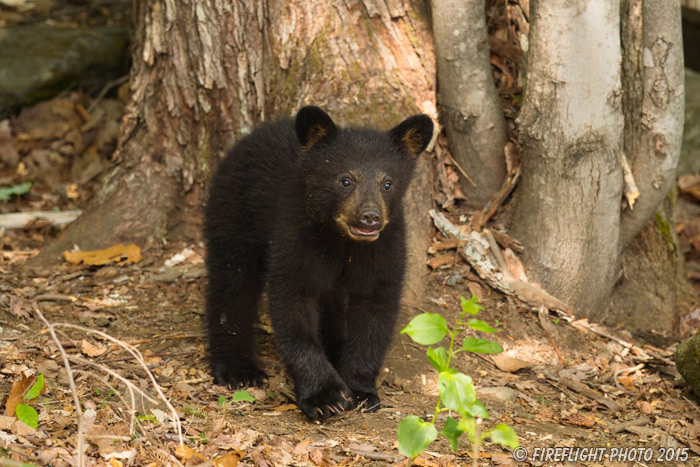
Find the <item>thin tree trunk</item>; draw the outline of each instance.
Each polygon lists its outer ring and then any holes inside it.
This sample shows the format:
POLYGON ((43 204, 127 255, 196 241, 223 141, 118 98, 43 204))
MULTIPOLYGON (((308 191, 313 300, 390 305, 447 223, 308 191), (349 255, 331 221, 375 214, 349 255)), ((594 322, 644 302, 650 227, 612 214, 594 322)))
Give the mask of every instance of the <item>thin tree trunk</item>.
POLYGON ((674 181, 681 146, 684 114, 684 88, 683 55, 680 8, 677 3, 664 0, 644 0, 640 2, 629 2, 638 9, 641 2, 641 16, 630 9, 626 16, 633 21, 641 19, 641 35, 627 36, 625 86, 626 92, 626 129, 625 148, 640 195, 633 208, 623 211, 621 231, 623 248, 633 239, 652 218, 674 181))
POLYGON ((625 200, 621 223, 622 276, 612 294, 609 312, 597 317, 602 323, 621 326, 643 335, 648 341, 662 345, 677 332, 679 313, 686 301, 688 285, 685 279, 674 228, 675 195, 673 185, 680 149, 680 142, 683 124, 683 75, 680 21, 680 10, 676 3, 653 0, 621 0, 623 59, 623 106, 625 118, 624 152, 628 157, 640 196, 631 209, 625 200))
POLYGON ((495 88, 490 65, 484 6, 484 0, 431 0, 438 69, 439 99, 441 112, 451 150, 456 160, 473 181, 474 185, 462 178, 462 187, 470 207, 481 208, 500 188, 506 173, 504 147, 507 140, 504 115, 495 88))
MULTIPOLYGON (((208 177, 229 146, 259 121, 293 113, 304 104, 322 105, 340 124, 364 124, 388 128, 410 115, 421 112, 435 114, 434 55, 425 5, 419 0, 399 2, 380 0, 345 2, 329 0, 221 0, 168 2, 136 0, 134 17, 138 20, 130 84, 131 93, 113 166, 85 213, 34 261, 35 265, 57 260, 62 251, 77 245, 82 249, 102 248, 121 241, 148 246, 166 234, 176 238, 198 239, 208 177)), ((420 293, 425 267, 425 244, 430 226, 426 212, 431 198, 425 177, 428 165, 423 159, 418 180, 409 196, 408 216, 411 239, 413 289, 420 293)))
POLYGON ((518 122, 524 149, 522 178, 517 197, 512 229, 525 245, 526 260, 537 281, 551 293, 572 305, 577 314, 586 316, 603 307, 609 297, 619 271, 620 199, 622 190, 621 157, 623 122, 620 99, 619 3, 607 0, 539 0, 532 2, 530 40, 525 98, 518 122))

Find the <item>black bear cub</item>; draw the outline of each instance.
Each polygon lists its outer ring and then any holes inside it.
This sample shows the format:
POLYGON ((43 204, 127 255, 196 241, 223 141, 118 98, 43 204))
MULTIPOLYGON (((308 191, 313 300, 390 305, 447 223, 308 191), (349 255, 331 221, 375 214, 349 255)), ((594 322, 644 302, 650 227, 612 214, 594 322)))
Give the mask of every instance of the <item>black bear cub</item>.
POLYGON ((374 410, 380 405, 375 381, 390 343, 398 311, 405 266, 405 229, 401 203, 418 157, 432 139, 433 121, 426 115, 414 115, 386 133, 366 128, 338 128, 326 112, 315 106, 302 107, 295 119, 282 119, 260 125, 233 147, 213 178, 205 221, 208 272, 207 321, 211 369, 215 383, 234 387, 260 384, 266 376, 255 357, 253 326, 257 319, 257 304, 264 288, 268 294, 269 310, 278 351, 294 384, 298 406, 311 421, 364 404, 365 409, 374 410))

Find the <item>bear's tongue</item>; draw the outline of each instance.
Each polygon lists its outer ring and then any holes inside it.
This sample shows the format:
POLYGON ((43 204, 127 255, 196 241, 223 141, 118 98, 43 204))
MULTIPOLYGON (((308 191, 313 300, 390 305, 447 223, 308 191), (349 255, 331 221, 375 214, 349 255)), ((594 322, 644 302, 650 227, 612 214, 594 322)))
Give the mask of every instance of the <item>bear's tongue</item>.
POLYGON ((362 229, 352 226, 351 225, 350 229, 354 234, 364 236, 373 236, 377 234, 377 230, 370 230, 362 229))

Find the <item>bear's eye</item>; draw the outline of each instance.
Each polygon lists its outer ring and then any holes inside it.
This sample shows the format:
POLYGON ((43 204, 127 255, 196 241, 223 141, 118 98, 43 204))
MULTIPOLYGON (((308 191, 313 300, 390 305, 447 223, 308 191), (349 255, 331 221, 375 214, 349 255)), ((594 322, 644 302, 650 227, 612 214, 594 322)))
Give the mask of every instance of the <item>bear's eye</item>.
POLYGON ((390 181, 386 181, 384 184, 384 190, 386 191, 390 191, 392 187, 392 183, 390 181))
POLYGON ((341 180, 341 186, 345 188, 349 188, 352 184, 351 180, 347 178, 345 178, 341 180))

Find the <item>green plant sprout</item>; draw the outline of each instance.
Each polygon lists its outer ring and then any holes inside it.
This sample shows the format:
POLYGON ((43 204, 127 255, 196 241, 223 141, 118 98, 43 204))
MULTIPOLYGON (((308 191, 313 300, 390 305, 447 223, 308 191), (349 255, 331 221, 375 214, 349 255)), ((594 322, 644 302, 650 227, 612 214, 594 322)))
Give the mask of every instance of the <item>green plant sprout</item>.
POLYGON ((519 445, 516 434, 510 426, 502 423, 489 430, 483 431, 482 421, 488 418, 488 412, 485 407, 476 397, 476 393, 472 378, 449 367, 453 357, 459 353, 465 351, 486 354, 495 354, 504 351, 497 342, 471 337, 463 338, 461 349, 455 349, 456 338, 466 327, 486 333, 492 333, 498 331, 486 323, 470 316, 476 315, 483 308, 478 302, 477 296, 473 296, 471 300, 460 297, 462 311, 454 329, 450 330, 445 319, 440 314, 424 313, 414 317, 400 333, 409 335, 418 344, 431 346, 439 342, 447 335, 450 339, 449 348, 441 347, 427 349, 427 357, 431 364, 438 372, 438 386, 439 394, 432 420, 428 422, 413 414, 402 419, 398 426, 397 433, 400 452, 410 459, 409 465, 437 438, 438 432, 435 424, 439 413, 447 411, 459 413, 459 419, 448 416, 440 432, 450 441, 452 451, 457 451, 459 437, 465 432, 473 447, 472 465, 477 467, 479 449, 484 439, 489 438, 495 443, 515 449, 519 445))
POLYGON ((227 401, 225 396, 218 396, 218 403, 222 410, 222 418, 225 419, 228 406, 233 402, 238 402, 243 401, 253 403, 255 400, 252 395, 245 390, 237 390, 233 395, 230 401, 227 401))
MULTIPOLYGON (((25 424, 36 430, 38 427, 38 413, 31 405, 20 403, 16 405, 16 415, 18 419, 25 424)), ((39 374, 35 382, 29 390, 23 395, 23 401, 27 402, 37 398, 41 393, 44 388, 44 374, 39 374)))
POLYGON ((25 194, 29 192, 33 184, 32 180, 27 182, 23 183, 11 186, 12 187, 0 187, 0 201, 6 202, 10 200, 13 196, 17 196, 25 194))

